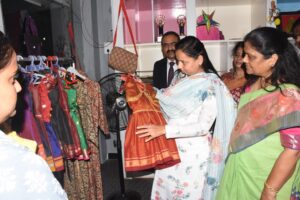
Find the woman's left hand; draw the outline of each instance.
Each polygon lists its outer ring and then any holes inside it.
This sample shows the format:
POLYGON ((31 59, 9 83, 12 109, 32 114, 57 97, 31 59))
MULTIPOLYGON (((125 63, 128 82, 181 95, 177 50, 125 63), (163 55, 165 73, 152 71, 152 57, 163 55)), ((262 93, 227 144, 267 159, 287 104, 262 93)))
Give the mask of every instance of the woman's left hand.
POLYGON ((165 126, 163 125, 141 125, 143 126, 138 126, 137 129, 136 134, 140 137, 148 137, 145 140, 145 142, 147 142, 151 140, 164 134, 165 134, 165 126))
POLYGON ((276 200, 276 193, 272 191, 269 191, 271 190, 266 188, 266 187, 264 187, 263 192, 262 192, 260 200, 276 200))

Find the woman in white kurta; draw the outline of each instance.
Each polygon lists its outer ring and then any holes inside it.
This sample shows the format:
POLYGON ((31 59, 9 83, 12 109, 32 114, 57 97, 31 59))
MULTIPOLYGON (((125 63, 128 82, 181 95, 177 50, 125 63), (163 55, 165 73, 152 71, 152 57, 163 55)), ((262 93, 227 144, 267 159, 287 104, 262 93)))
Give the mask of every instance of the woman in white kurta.
POLYGON ((138 127, 137 133, 142 137, 147 137, 146 142, 161 135, 165 134, 167 138, 175 138, 181 161, 181 163, 165 169, 155 171, 155 176, 152 190, 151 199, 160 200, 173 200, 190 199, 194 200, 203 199, 213 199, 223 171, 224 164, 224 160, 227 154, 227 147, 231 130, 235 116, 235 104, 229 92, 226 87, 219 78, 208 57, 203 44, 196 38, 192 36, 188 36, 181 40, 176 46, 176 56, 179 68, 185 77, 176 81, 168 88, 164 90, 158 90, 156 95, 167 122, 166 126, 148 125, 138 127), (209 131, 216 119, 213 135, 209 131))

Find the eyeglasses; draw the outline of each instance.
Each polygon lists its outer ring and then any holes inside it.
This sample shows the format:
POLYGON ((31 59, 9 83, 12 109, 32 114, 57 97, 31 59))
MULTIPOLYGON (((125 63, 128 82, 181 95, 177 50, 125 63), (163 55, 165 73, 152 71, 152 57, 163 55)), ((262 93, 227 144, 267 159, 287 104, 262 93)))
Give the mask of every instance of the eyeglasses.
POLYGON ((163 43, 162 46, 165 47, 175 47, 176 43, 177 42, 172 42, 170 43, 163 43))

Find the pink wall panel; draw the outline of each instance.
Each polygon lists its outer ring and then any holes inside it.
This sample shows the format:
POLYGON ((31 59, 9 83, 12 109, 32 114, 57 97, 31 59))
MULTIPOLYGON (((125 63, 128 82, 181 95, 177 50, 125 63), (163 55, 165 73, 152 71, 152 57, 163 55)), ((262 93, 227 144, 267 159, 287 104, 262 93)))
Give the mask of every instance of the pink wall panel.
MULTIPOLYGON (((157 26, 154 22, 156 15, 164 15, 165 19, 164 32, 170 31, 174 31, 179 33, 179 28, 176 20, 178 15, 185 14, 185 10, 186 6, 185 4, 185 0, 171 0, 165 1, 167 0, 125 0, 127 10, 130 20, 131 26, 133 30, 134 36, 137 43, 154 43, 158 34, 158 30, 157 26), (152 6, 152 1, 153 1, 153 9, 152 6), (152 32, 154 28, 154 33, 152 32)), ((125 25, 124 30, 125 44, 132 44, 130 37, 128 29, 125 25)), ((186 26, 185 28, 185 34, 186 32, 186 26)))

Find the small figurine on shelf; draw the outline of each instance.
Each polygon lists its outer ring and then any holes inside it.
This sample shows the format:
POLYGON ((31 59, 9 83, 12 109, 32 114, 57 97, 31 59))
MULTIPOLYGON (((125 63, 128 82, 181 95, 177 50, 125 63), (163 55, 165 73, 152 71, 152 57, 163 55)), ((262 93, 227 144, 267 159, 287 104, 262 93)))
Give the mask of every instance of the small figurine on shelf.
POLYGON ((183 15, 179 15, 177 18, 177 22, 179 26, 179 34, 180 36, 184 36, 185 35, 184 31, 184 27, 186 22, 186 17, 183 15))
POLYGON ((158 31, 159 29, 158 33, 158 36, 162 36, 164 31, 163 32, 163 28, 165 23, 165 16, 163 15, 160 15, 156 16, 155 20, 157 27, 158 25, 158 31))
POLYGON ((219 40, 224 39, 224 36, 218 27, 219 25, 219 23, 213 20, 213 18, 215 11, 214 11, 210 14, 206 14, 206 12, 204 11, 202 11, 202 15, 200 15, 197 19, 197 26, 196 30, 197 38, 200 40, 219 40))
POLYGON ((197 27, 205 25, 206 27, 207 33, 209 33, 212 26, 218 26, 219 24, 219 23, 213 20, 213 18, 215 11, 214 11, 210 14, 208 15, 203 9, 202 12, 202 17, 200 16, 198 17, 197 22, 197 27))
POLYGON ((275 1, 273 0, 271 2, 271 8, 269 10, 268 22, 269 22, 271 26, 279 27, 279 26, 281 22, 279 16, 280 12, 276 5, 275 1))

